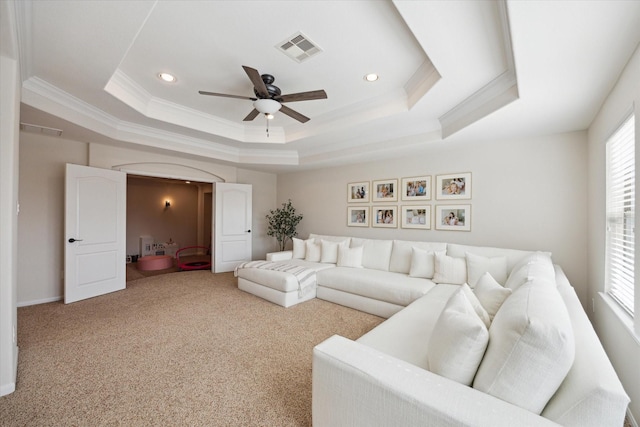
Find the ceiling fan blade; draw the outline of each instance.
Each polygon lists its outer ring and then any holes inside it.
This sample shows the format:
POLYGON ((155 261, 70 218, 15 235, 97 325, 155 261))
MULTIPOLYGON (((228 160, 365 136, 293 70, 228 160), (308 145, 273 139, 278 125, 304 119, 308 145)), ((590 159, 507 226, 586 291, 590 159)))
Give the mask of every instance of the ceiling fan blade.
POLYGON ((254 108, 243 120, 244 121, 251 121, 253 120, 260 114, 258 110, 254 108))
POLYGON ((286 94, 276 98, 280 102, 295 102, 300 101, 322 99, 326 99, 328 94, 323 90, 316 90, 312 91, 290 94, 286 94))
POLYGON ((255 69, 247 66, 242 66, 249 78, 253 84, 259 96, 263 98, 268 98, 270 97, 264 82, 261 77, 259 72, 255 69))
POLYGON ((240 99, 251 100, 255 101, 257 98, 253 97, 241 96, 237 95, 233 95, 217 93, 204 91, 199 91, 200 95, 205 95, 222 97, 235 98, 240 99))
POLYGON ((279 111, 288 116, 302 123, 305 123, 310 120, 309 118, 299 113, 284 105, 282 105, 279 111))

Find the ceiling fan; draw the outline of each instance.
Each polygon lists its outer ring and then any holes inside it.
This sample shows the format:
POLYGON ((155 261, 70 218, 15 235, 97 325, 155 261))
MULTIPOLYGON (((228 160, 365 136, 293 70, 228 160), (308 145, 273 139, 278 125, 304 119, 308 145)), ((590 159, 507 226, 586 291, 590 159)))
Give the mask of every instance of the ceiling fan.
POLYGON ((326 99, 328 94, 323 90, 319 90, 281 95, 281 91, 277 86, 273 85, 275 79, 272 75, 266 74, 261 75, 256 69, 246 66, 242 66, 254 86, 254 93, 257 97, 251 97, 225 94, 203 91, 199 91, 200 94, 214 96, 243 99, 252 100, 254 108, 242 121, 252 121, 260 114, 264 114, 268 119, 273 117, 274 112, 280 111, 286 115, 304 124, 311 119, 286 106, 282 103, 321 99, 326 99))

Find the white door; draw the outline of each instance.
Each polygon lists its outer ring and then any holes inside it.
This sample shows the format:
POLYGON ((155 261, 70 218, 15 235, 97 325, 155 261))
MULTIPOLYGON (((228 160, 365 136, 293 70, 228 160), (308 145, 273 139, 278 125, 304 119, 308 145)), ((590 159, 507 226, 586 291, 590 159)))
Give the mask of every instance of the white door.
POLYGON ((65 304, 124 289, 126 284, 126 173, 103 169, 67 164, 66 172, 65 229, 65 304))
POLYGON ((251 235, 252 213, 252 186, 246 184, 214 183, 215 198, 214 237, 214 273, 231 271, 242 262, 252 260, 252 240, 251 235))

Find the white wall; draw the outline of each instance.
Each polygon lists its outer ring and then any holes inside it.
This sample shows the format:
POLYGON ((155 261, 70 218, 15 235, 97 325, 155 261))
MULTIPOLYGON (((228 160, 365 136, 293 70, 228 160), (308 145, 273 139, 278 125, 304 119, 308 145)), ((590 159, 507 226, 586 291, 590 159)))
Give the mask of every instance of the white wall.
MULTIPOLYGON (((16 335, 17 327, 17 312, 16 308, 18 275, 17 249, 18 235, 17 231, 18 221, 18 158, 19 154, 18 133, 20 93, 19 68, 17 61, 0 54, 0 132, 0 237, 0 307, 0 396, 11 393, 15 390, 18 360, 18 351, 16 335)), ((7 14, 6 5, 0 5, 2 14, 7 14)))
MULTIPOLYGON (((194 160, 190 158, 94 144, 90 144, 36 134, 20 132, 20 194, 22 210, 19 220, 18 246, 17 250, 19 261, 18 267, 17 302, 19 306, 58 300, 63 297, 64 202, 64 171, 66 162, 110 169, 117 165, 136 163, 136 168, 144 168, 141 164, 146 162, 148 171, 156 176, 185 177, 200 180, 214 175, 227 182, 236 182, 237 176, 241 176, 244 183, 254 185, 254 221, 275 206, 276 178, 274 174, 258 173, 240 170, 232 166, 194 160)), ((261 231, 252 236, 255 259, 264 258, 266 252, 270 250, 270 239, 261 231)), ((256 224, 256 229, 260 231, 260 224, 256 224)))
MULTIPOLYGON (((586 205, 586 132, 576 132, 526 140, 515 140, 469 145, 464 148, 446 142, 432 145, 410 157, 372 163, 312 171, 278 175, 278 205, 291 197, 295 207, 304 217, 299 227, 300 236, 305 237, 310 233, 349 235, 362 237, 451 242, 520 249, 552 251, 554 260, 562 266, 584 303, 586 296, 586 205), (437 174, 472 172, 471 220, 471 232, 423 230, 346 227, 347 199, 347 183, 354 182, 425 175, 431 175, 434 182, 437 174)), ((446 202, 431 200, 432 212, 435 206, 446 202)), ((400 201, 394 204, 400 206, 408 203, 400 201)))
MULTIPOLYGON (((636 136, 636 160, 640 152, 640 83, 640 46, 636 51, 590 127, 588 134, 588 170, 589 174, 588 189, 589 201, 588 210, 589 214, 588 223, 589 234, 588 249, 588 284, 589 300, 595 300, 595 313, 592 317, 595 328, 631 400, 630 409, 636 421, 640 421, 640 328, 633 331, 630 318, 619 312, 613 304, 599 293, 605 291, 604 270, 605 246, 605 218, 606 140, 617 128, 635 104, 636 136)), ((636 257, 636 281, 635 306, 636 318, 640 317, 640 281, 638 263, 636 257)), ((636 211, 639 211, 640 203, 638 177, 636 173, 636 211)), ((636 248, 638 243, 640 238, 636 236, 636 248)), ((639 220, 636 216, 636 230, 639 220)), ((640 320, 636 320, 636 324, 640 326, 640 320)))

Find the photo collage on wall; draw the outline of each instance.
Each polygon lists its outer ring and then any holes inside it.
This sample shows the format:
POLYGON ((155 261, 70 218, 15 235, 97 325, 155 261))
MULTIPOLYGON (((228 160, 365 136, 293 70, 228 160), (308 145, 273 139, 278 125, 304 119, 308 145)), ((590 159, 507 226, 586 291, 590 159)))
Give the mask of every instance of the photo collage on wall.
POLYGON ((354 227, 398 228, 430 230, 433 223, 436 230, 462 231, 471 231, 471 205, 456 203, 460 200, 470 200, 472 185, 470 172, 441 175, 436 175, 434 184, 431 175, 408 177, 399 180, 395 178, 348 183, 347 188, 347 225, 354 227), (447 204, 437 204, 432 208, 432 188, 436 200, 447 204))

